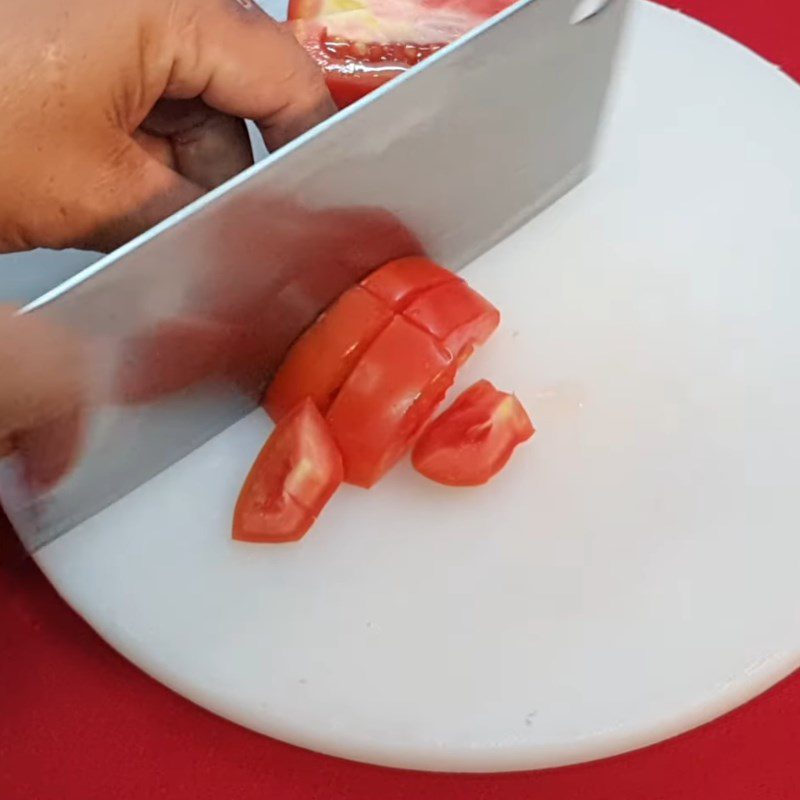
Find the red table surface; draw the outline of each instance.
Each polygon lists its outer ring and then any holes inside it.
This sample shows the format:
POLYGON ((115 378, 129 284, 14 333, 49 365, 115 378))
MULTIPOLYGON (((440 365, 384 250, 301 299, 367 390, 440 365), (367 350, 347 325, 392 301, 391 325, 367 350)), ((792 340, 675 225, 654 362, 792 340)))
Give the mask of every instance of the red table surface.
MULTIPOLYGON (((9 531, 0 530, 0 800, 140 800, 163 797, 173 800, 341 800, 451 800, 519 800, 526 797, 547 800, 784 800, 800 798, 800 671, 749 704, 704 727, 661 744, 612 759, 579 766, 539 772, 477 776, 440 775, 395 771, 338 760, 267 739, 213 716, 152 681, 109 648, 58 597, 34 565, 16 553, 9 531)), ((800 78, 800 0, 670 0, 664 3, 698 17, 756 50, 796 78, 800 78)))

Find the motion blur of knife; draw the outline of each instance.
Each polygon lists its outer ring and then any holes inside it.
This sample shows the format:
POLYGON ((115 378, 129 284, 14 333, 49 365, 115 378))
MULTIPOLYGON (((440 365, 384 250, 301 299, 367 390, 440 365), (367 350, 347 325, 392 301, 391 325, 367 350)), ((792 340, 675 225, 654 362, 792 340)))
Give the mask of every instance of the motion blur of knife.
MULTIPOLYGON (((36 491, 12 468, 0 473, 0 497, 27 548, 33 552, 151 478, 252 409, 290 342, 336 296, 367 272, 394 257, 423 252, 456 269, 462 267, 577 184, 587 173, 627 0, 593 0, 576 4, 557 0, 528 0, 518 3, 365 98, 28 305, 24 312, 71 332, 91 356, 91 396, 87 398, 89 428, 79 465, 54 487, 36 491)), ((53 434, 43 486, 68 462, 70 443, 53 434)))

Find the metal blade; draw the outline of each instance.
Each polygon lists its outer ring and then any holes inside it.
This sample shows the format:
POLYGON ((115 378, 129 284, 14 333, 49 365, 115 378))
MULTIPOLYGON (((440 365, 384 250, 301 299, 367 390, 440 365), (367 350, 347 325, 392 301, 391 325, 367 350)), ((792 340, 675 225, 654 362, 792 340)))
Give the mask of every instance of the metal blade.
POLYGON ((253 408, 268 376, 298 333, 337 295, 365 273, 393 257, 420 251, 455 269, 462 267, 578 183, 587 172, 627 0, 613 0, 575 25, 575 4, 557 0, 531 0, 518 4, 388 85, 31 304, 25 311, 44 315, 83 334, 95 354, 96 386, 88 447, 77 470, 46 496, 29 497, 7 468, 0 480, 2 501, 30 551, 43 546, 166 468, 253 408))

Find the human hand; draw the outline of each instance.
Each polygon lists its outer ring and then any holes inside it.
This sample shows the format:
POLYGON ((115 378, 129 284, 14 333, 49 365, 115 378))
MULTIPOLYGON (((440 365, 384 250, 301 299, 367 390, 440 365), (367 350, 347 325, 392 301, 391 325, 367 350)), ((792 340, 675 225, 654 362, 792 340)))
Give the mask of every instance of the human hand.
POLYGON ((16 455, 25 482, 31 487, 40 489, 50 487, 72 466, 81 444, 88 381, 87 354, 77 338, 35 315, 16 315, 12 307, 0 307, 0 443, 0 457, 16 455))
POLYGON ((26 3, 0 3, 0 106, 2 113, 0 132, 0 252, 38 247, 112 249, 250 165, 252 156, 243 118, 255 119, 269 149, 276 149, 336 111, 319 72, 292 35, 260 10, 253 0, 130 0, 120 4, 90 0, 32 0, 26 3))

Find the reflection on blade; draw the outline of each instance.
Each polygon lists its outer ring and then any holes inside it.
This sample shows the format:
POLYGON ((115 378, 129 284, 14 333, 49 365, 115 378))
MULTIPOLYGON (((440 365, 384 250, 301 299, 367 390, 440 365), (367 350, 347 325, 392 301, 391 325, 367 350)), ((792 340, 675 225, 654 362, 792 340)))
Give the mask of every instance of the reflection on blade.
POLYGON ((73 474, 47 496, 27 497, 0 475, 0 495, 30 551, 42 546, 164 469, 253 408, 268 376, 294 338, 335 296, 365 273, 394 257, 421 252, 459 269, 576 184, 586 174, 627 0, 612 0, 604 10, 577 26, 569 23, 570 10, 563 0, 531 0, 521 3, 364 100, 32 304, 30 310, 81 332, 96 352, 96 389, 87 454, 73 474))

